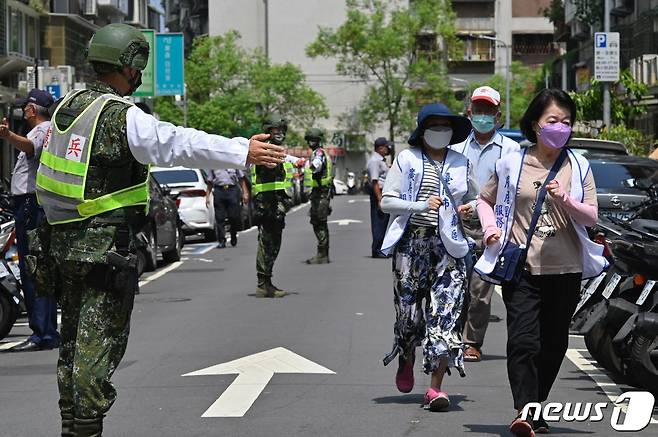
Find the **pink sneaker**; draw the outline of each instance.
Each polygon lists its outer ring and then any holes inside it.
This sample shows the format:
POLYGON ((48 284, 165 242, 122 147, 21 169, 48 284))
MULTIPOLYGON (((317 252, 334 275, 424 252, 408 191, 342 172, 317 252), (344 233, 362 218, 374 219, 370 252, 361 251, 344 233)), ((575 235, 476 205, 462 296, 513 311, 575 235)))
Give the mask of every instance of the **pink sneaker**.
POLYGON ((438 391, 430 387, 425 394, 425 405, 433 412, 447 411, 450 406, 450 401, 449 397, 447 393, 442 391, 438 391))
POLYGON ((407 393, 411 392, 414 386, 414 375, 413 371, 414 361, 415 361, 413 357, 409 360, 405 360, 401 355, 399 358, 399 365, 395 380, 398 390, 403 393, 407 393))

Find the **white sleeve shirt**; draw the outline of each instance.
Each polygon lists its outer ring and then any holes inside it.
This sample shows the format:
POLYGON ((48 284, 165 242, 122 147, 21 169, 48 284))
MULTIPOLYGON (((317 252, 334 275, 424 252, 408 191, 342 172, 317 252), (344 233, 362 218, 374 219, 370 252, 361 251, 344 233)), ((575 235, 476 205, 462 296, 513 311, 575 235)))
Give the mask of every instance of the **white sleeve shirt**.
POLYGON ((153 164, 165 167, 182 166, 190 168, 245 168, 250 140, 241 137, 233 138, 228 138, 193 129, 176 126, 170 123, 160 121, 135 106, 129 108, 126 117, 128 143, 131 151, 136 160, 143 164, 153 164))

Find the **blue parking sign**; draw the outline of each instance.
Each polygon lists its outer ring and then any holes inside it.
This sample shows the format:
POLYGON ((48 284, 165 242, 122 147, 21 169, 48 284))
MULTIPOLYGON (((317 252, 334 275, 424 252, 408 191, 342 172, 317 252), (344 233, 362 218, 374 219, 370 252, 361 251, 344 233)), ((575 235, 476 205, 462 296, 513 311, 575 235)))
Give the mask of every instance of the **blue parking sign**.
POLYGON ((156 35, 156 95, 160 96, 171 95, 184 95, 184 42, 182 33, 164 33, 156 35))
POLYGON ((51 85, 46 85, 46 90, 52 95, 55 100, 59 99, 61 96, 61 86, 58 84, 49 84, 51 85))
POLYGON ((597 48, 606 48, 607 44, 607 33, 597 32, 595 35, 595 43, 597 48))

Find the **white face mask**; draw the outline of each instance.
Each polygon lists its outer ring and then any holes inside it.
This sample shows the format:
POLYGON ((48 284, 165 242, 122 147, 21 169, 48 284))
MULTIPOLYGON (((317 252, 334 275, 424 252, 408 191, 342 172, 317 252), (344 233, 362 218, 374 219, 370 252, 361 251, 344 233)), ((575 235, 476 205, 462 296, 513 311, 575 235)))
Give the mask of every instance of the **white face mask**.
POLYGON ((448 146, 453 135, 453 131, 451 127, 443 126, 437 126, 430 128, 426 129, 424 133, 424 140, 427 146, 435 150, 439 150, 444 148, 448 146))

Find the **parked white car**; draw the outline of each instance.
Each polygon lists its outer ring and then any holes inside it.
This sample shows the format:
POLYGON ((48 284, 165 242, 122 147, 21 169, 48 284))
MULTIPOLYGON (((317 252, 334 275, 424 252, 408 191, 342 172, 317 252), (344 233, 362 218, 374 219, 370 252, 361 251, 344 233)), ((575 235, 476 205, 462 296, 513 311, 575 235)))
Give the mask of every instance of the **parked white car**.
POLYGON ((160 185, 169 187, 171 194, 176 200, 181 220, 183 224, 183 231, 187 234, 203 233, 206 239, 211 241, 216 238, 215 227, 215 217, 212 190, 209 190, 206 181, 207 175, 204 170, 181 167, 166 168, 158 167, 151 167, 151 174, 160 185))

